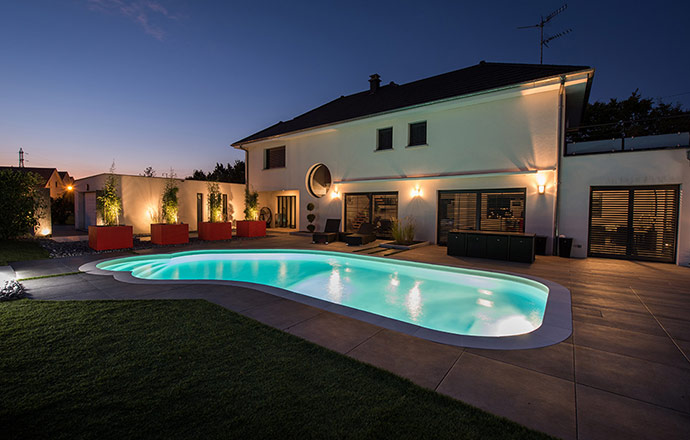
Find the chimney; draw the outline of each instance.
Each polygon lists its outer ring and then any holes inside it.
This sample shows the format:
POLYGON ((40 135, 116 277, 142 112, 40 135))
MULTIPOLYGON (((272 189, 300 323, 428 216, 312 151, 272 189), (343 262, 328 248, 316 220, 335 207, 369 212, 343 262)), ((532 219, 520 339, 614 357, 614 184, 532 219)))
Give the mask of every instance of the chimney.
POLYGON ((374 94, 379 88, 381 80, 380 81, 380 76, 377 74, 372 74, 374 75, 370 75, 370 80, 369 78, 370 86, 370 94, 374 94))

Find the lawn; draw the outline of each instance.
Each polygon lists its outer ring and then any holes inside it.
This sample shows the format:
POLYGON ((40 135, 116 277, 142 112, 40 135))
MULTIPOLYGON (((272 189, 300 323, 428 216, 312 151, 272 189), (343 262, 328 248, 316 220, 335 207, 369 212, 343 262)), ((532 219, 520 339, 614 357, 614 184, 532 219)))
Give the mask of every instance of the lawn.
POLYGON ((202 300, 158 301, 81 301, 59 302, 25 300, 0 303, 0 430, 3 438, 87 438, 110 439, 139 438, 378 438, 413 439, 468 438, 549 438, 542 434, 415 385, 406 380, 259 323, 202 300))
POLYGON ((17 261, 41 259, 49 258, 49 254, 38 242, 31 240, 0 240, 0 265, 6 265, 10 262, 17 261))

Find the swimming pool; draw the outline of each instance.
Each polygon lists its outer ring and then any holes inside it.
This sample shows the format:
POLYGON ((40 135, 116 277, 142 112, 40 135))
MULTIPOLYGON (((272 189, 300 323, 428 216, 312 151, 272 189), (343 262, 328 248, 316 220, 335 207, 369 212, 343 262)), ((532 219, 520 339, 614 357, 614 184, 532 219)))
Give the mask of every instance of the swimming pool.
POLYGON ((121 258, 103 261, 94 265, 97 271, 129 273, 136 280, 207 281, 259 285, 329 303, 442 334, 486 338, 503 338, 529 334, 543 326, 548 301, 553 289, 542 282, 514 275, 327 251, 283 250, 207 250, 121 258))

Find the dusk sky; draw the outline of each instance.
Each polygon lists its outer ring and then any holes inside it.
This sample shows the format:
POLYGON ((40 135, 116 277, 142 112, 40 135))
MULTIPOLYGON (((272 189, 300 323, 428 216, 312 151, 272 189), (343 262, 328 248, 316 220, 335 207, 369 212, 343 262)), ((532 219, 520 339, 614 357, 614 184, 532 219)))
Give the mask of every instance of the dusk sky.
MULTIPOLYGON (((369 74, 380 73, 383 82, 404 83, 487 61, 539 63, 538 29, 518 30, 518 26, 536 24, 541 17, 560 7, 563 1, 504 2, 434 1, 253 1, 249 2, 174 0, 2 0, 0 4, 0 165, 16 165, 18 148, 26 150, 26 166, 59 168, 78 178, 107 171, 114 159, 118 173, 138 174, 151 165, 160 175, 172 167, 183 178, 195 169, 212 170, 216 162, 229 163, 244 156, 228 145, 280 120, 287 120, 335 98, 367 89, 369 74)), ((573 32, 551 43, 544 56, 544 63, 586 65, 596 68, 591 100, 628 97, 637 87, 642 95, 690 107, 689 3, 684 1, 568 1, 568 9, 546 26, 545 33, 551 35, 571 27, 573 32)))

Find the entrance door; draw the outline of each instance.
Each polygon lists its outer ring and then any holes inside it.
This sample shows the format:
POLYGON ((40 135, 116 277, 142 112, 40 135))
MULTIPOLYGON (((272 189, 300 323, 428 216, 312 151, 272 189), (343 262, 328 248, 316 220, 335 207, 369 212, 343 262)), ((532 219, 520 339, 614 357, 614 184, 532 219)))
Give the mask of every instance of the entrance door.
POLYGON ((296 228, 296 196, 277 196, 277 211, 275 223, 275 227, 285 228, 289 228, 293 229, 296 228))
POLYGON ((675 263, 679 199, 679 187, 675 185, 660 186, 612 187, 592 187, 590 198, 590 214, 588 255, 592 256, 675 263))

